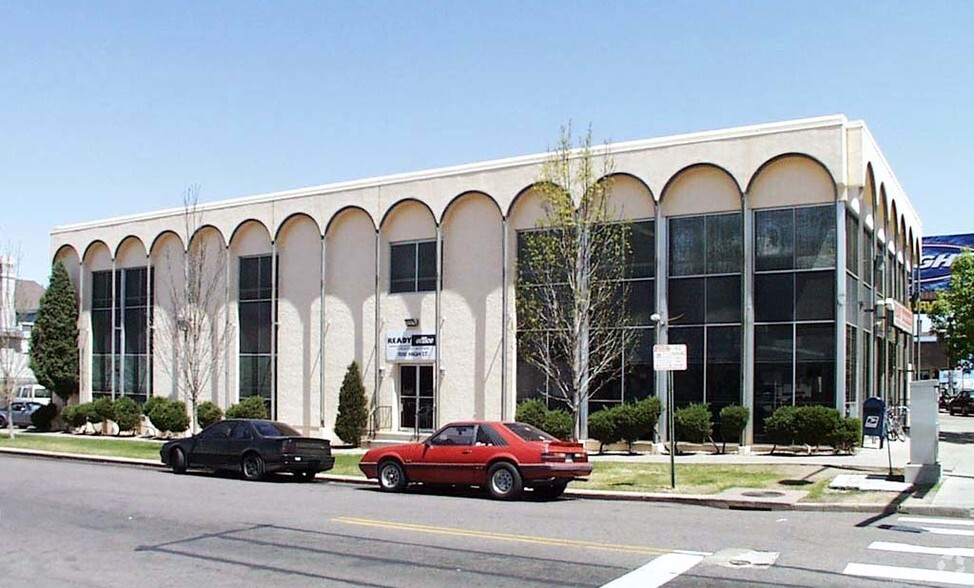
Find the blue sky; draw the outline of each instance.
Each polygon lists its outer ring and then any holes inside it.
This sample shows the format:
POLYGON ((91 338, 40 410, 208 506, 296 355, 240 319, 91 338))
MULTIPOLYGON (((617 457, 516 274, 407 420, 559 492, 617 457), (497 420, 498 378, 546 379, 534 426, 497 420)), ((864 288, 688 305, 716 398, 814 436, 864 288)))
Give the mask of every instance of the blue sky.
POLYGON ((0 0, 0 244, 20 245, 23 277, 47 283, 49 232, 53 226, 177 206, 187 185, 199 184, 203 201, 546 151, 566 121, 593 128, 595 139, 619 141, 838 113, 866 121, 921 216, 926 234, 974 232, 974 220, 964 211, 974 132, 974 2, 426 2, 38 2, 0 0))

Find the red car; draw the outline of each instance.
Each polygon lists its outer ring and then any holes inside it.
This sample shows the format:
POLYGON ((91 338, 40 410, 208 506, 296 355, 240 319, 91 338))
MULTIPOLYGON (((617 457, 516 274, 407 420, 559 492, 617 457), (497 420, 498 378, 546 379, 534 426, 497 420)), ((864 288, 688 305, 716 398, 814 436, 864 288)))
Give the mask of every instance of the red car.
POLYGON ((361 459, 359 466, 368 479, 378 479, 381 490, 392 492, 403 491, 410 482, 486 487, 492 497, 507 500, 517 498, 525 487, 532 488, 537 496, 555 498, 561 495, 570 481, 588 476, 593 470, 582 444, 562 441, 530 425, 522 423, 469 421, 448 424, 422 442, 370 449, 361 459))

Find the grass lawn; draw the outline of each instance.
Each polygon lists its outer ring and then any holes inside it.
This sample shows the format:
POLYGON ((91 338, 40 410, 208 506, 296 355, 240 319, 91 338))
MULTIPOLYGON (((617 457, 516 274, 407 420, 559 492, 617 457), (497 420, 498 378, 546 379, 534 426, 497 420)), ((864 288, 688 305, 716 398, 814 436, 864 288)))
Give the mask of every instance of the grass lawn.
POLYGON ((56 436, 50 435, 39 435, 28 433, 20 433, 13 439, 8 439, 5 435, 0 438, 0 447, 5 447, 40 450, 63 453, 70 453, 154 460, 160 460, 159 452, 162 442, 121 438, 103 437, 94 438, 71 435, 56 436))
POLYGON ((795 485, 807 474, 802 466, 692 464, 676 466, 676 490, 671 490, 669 464, 602 462, 593 463, 593 472, 587 482, 573 482, 571 488, 583 489, 646 492, 670 492, 696 494, 715 494, 731 488, 781 488, 799 489, 795 485))

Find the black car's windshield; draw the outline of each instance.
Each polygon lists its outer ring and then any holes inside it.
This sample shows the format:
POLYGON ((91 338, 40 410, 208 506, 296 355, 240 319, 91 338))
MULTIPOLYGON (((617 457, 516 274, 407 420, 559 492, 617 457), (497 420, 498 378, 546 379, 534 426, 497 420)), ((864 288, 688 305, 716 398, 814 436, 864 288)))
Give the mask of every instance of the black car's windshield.
POLYGON ((531 425, 523 423, 504 423, 504 426, 521 438, 527 441, 557 441, 558 439, 547 433, 531 425))
POLYGON ((253 424, 258 433, 264 437, 302 436, 300 433, 288 425, 280 422, 256 421, 253 424))

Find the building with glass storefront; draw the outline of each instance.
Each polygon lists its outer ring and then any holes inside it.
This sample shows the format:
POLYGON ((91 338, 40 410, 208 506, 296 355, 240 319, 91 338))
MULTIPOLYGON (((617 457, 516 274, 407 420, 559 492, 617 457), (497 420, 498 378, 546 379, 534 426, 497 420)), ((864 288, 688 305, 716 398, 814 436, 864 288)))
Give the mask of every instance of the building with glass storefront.
MULTIPOLYGON (((224 407, 251 395, 263 396, 274 417, 311 433, 329 436, 337 413, 339 388, 349 363, 359 362, 371 401, 373 434, 383 439, 411 436, 457 419, 510 419, 519 400, 548 396, 549 384, 518 355, 515 276, 520 237, 535 228, 542 211, 535 184, 544 154, 295 190, 203 205, 201 227, 187 236, 182 208, 56 228, 52 232, 52 259, 65 263, 80 294, 81 400, 102 395, 175 395, 173 346, 160 326, 179 322, 172 302, 184 276, 182 260, 189 243, 222 252, 225 263, 211 265, 212 289, 218 292, 206 315, 229 328, 206 397, 224 407)), ((879 395, 900 403, 911 375, 913 322, 909 302, 921 235, 919 219, 866 126, 841 115, 614 144, 613 204, 633 225, 629 296, 637 343, 623 357, 623 377, 604 385, 590 409, 664 393, 664 379, 652 370, 652 347, 655 342, 686 343, 689 369, 674 375, 676 403, 745 404, 753 409, 749 440, 761 440, 764 419, 782 404, 825 404, 855 414, 865 397, 879 395)))

